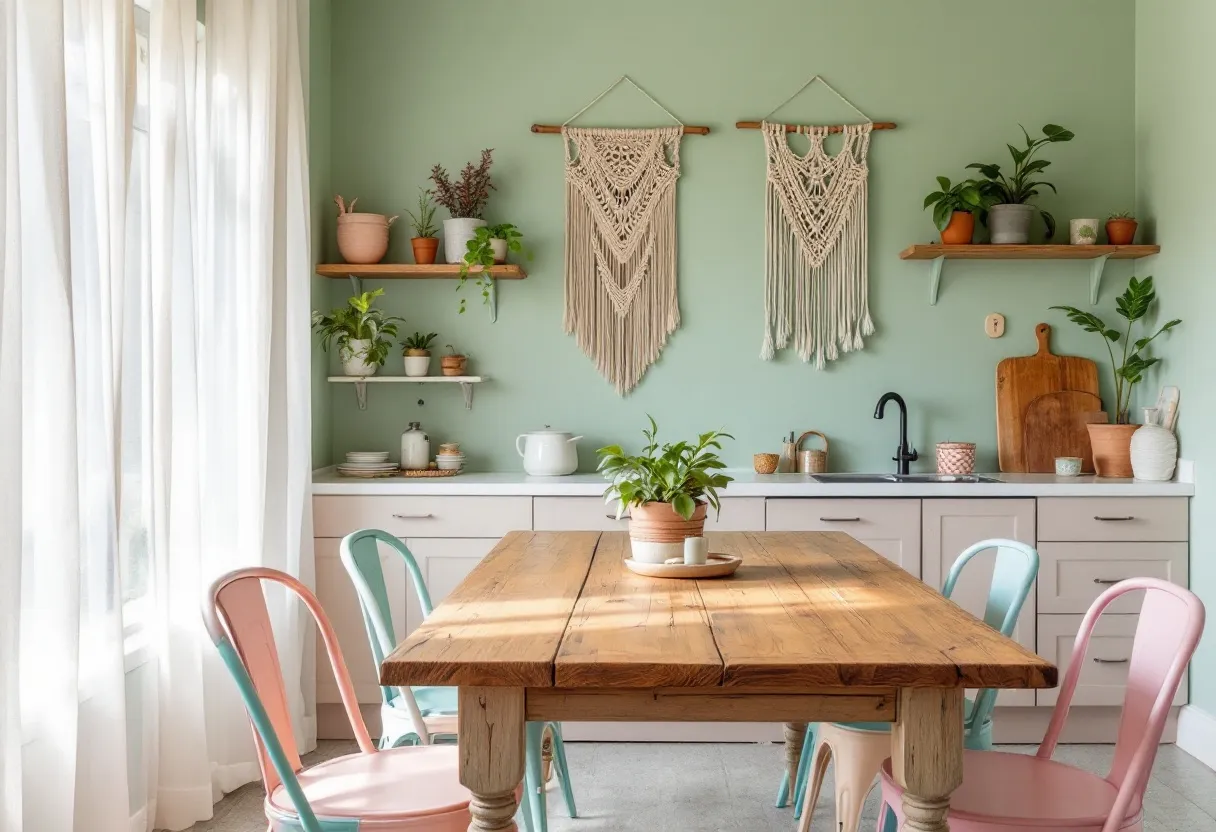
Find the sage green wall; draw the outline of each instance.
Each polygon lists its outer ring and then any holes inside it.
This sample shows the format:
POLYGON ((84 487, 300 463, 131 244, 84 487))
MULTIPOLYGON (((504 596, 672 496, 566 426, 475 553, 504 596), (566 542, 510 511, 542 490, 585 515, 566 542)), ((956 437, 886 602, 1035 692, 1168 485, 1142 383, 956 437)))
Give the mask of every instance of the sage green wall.
MULTIPOLYGON (((308 51, 307 80, 309 121, 308 128, 312 222, 311 242, 314 259, 321 263, 332 256, 332 233, 326 221, 329 207, 331 140, 331 0, 308 0, 308 51)), ((313 464, 318 467, 330 464, 333 430, 332 391, 326 381, 328 364, 325 357, 319 350, 314 352, 311 377, 312 385, 313 464)), ((313 307, 328 305, 330 288, 327 280, 314 275, 312 279, 313 307)))
MULTIPOLYGON (((1154 275, 1161 297, 1159 319, 1184 318, 1184 324, 1172 333, 1164 353, 1171 366, 1170 378, 1182 391, 1179 425, 1182 456, 1196 463, 1197 488, 1191 509, 1190 585, 1211 608, 1216 604, 1216 563, 1210 556, 1216 540, 1216 497, 1207 482, 1216 470, 1216 438, 1212 433, 1211 414, 1216 411, 1216 376, 1213 372, 1216 336, 1203 314, 1216 310, 1216 250, 1211 241, 1216 215, 1210 196, 1216 186, 1216 161, 1211 152, 1211 137, 1216 131, 1216 112, 1201 103, 1210 99, 1210 81, 1216 74, 1216 61, 1210 48, 1210 33, 1216 30, 1216 5, 1207 0, 1138 0, 1136 29, 1137 143, 1137 209, 1146 222, 1149 238, 1162 245, 1162 254, 1144 262, 1143 271, 1154 275)), ((1216 714, 1216 642, 1209 635, 1192 663, 1191 688, 1192 702, 1210 714, 1216 714)))
MULTIPOLYGON (((1049 304, 1087 304, 1087 265, 1080 263, 947 263, 938 306, 927 304, 927 264, 899 261, 901 248, 936 236, 921 201, 937 173, 960 179, 968 161, 1008 161, 1005 143, 1050 121, 1068 126, 1078 139, 1048 151, 1060 197, 1044 200, 1066 227, 1069 216, 1093 216, 1132 206, 1134 195, 1134 0, 1024 0, 1013 6, 969 0, 753 0, 571 2, 467 0, 458 3, 332 0, 332 187, 367 210, 400 213, 412 203, 434 162, 456 171, 484 147, 495 148, 495 192, 486 217, 519 224, 535 254, 527 281, 502 284, 499 321, 491 326, 479 305, 458 317, 453 281, 385 282, 387 308, 408 318, 407 329, 433 330, 473 355, 472 370, 492 376, 466 413, 458 390, 416 386, 372 387, 367 411, 359 412, 350 387, 332 392, 332 451, 395 447, 406 422, 419 418, 435 439, 462 441, 477 469, 519 470, 513 442, 518 432, 548 424, 584 433, 582 466, 594 467, 592 449, 611 440, 635 441, 649 412, 670 438, 720 426, 736 434, 726 461, 741 466, 792 429, 818 428, 830 436, 833 469, 888 470, 897 424, 870 418, 876 401, 885 390, 899 390, 909 402, 911 437, 930 466, 934 441, 953 439, 979 442, 982 468, 995 469, 994 368, 1002 357, 1033 352, 1033 326, 1042 319, 1056 323, 1056 351, 1105 358, 1103 346, 1069 327, 1049 304), (713 134, 684 139, 678 201, 681 326, 633 395, 620 399, 562 329, 563 170, 560 138, 530 134, 531 122, 563 122, 621 74, 628 73, 687 123, 710 124, 713 134), (899 130, 875 135, 870 156, 871 305, 877 330, 864 349, 818 372, 789 353, 761 362, 764 158, 760 133, 733 129, 735 119, 762 116, 817 71, 874 117, 899 122, 899 130), (999 341, 984 337, 983 318, 995 310, 1007 315, 1009 332, 999 341), (1034 21, 1029 54, 1025 21, 1034 21)), ((621 87, 578 121, 589 126, 664 124, 664 116, 641 96, 621 87)), ((807 91, 778 115, 812 123, 852 118, 849 110, 821 87, 807 91)), ((1111 310, 1114 285, 1125 281, 1131 266, 1111 263, 1100 309, 1111 310)), ((397 224, 388 260, 408 260, 408 232, 397 224)), ((330 302, 346 297, 348 284, 332 281, 330 302)))

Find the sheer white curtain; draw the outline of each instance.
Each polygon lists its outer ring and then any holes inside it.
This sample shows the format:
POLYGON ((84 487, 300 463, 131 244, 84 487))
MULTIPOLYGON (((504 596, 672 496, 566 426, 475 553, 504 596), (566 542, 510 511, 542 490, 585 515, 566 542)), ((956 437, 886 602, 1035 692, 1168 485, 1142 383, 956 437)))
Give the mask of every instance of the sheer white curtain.
MULTIPOLYGON (((147 41, 137 38, 134 0, 0 0, 0 191, 0 710, 0 830, 127 832, 133 809, 144 809, 146 827, 180 829, 209 816, 216 797, 258 776, 244 711, 201 633, 197 610, 202 586, 216 574, 239 565, 268 564, 312 580, 309 484, 308 180, 297 2, 209 0, 201 29, 194 0, 153 0, 147 41), (123 675, 142 636, 138 659, 152 676, 142 714, 128 714, 123 675), (132 806, 127 751, 147 790, 149 806, 132 806), (153 734, 128 750, 128 718, 153 734)), ((301 679, 306 629, 298 608, 272 597, 275 630, 288 679, 301 679)), ((293 702, 305 745, 314 739, 301 695, 293 702)))

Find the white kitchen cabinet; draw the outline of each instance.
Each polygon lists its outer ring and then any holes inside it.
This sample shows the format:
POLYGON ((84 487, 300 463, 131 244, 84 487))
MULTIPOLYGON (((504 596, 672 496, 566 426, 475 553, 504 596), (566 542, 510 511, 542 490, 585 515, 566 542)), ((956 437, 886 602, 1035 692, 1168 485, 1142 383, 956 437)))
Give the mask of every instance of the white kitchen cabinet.
MULTIPOLYGON (((1184 587, 1188 585, 1188 545, 1183 542, 1045 542, 1039 545, 1041 564, 1038 592, 1039 613, 1084 614, 1101 593, 1111 585, 1130 577, 1155 577, 1184 587)), ((1139 595, 1134 593, 1120 597, 1107 607, 1106 614, 1137 613, 1141 603, 1139 595)))
MULTIPOLYGON (((926 499, 922 501, 922 548, 923 580, 939 590, 957 557, 970 546, 983 540, 997 538, 1013 540, 1031 545, 1035 544, 1035 499, 926 499)), ((996 550, 989 550, 976 555, 963 570, 952 594, 952 600, 978 618, 983 618, 994 571, 996 550)), ((1036 597, 1032 588, 1024 604, 1012 637, 1033 653, 1036 649, 1036 597)), ((1002 706, 1034 706, 1036 693, 1032 690, 1004 690, 997 699, 1002 706)))
POLYGON ((401 538, 436 537, 442 538, 465 537, 500 537, 513 530, 527 530, 532 528, 532 498, 525 496, 426 496, 422 495, 382 496, 331 496, 314 497, 314 535, 323 538, 340 537, 361 528, 377 528, 401 538))
POLYGON ((1187 541, 1189 536, 1188 519, 1188 500, 1183 497, 1063 497, 1065 498, 1039 498, 1038 539, 1044 541, 1187 541))
MULTIPOLYGON (((405 542, 418 564, 421 573, 428 588, 433 605, 438 606, 449 594, 499 542, 499 538, 408 538, 405 542)), ((401 640, 420 625, 423 619, 422 611, 414 587, 410 585, 405 595, 406 629, 397 633, 401 640)))
POLYGON ((846 533, 915 576, 921 576, 921 503, 919 499, 771 498, 766 501, 766 531, 836 531, 846 533))
MULTIPOLYGON (((628 519, 616 519, 616 505, 605 503, 602 497, 536 497, 533 510, 534 531, 592 530, 597 531, 628 531, 628 519)), ((708 508, 705 528, 707 532, 720 531, 763 531, 765 522, 765 498, 725 498, 721 500, 721 512, 715 512, 712 507, 708 508)))

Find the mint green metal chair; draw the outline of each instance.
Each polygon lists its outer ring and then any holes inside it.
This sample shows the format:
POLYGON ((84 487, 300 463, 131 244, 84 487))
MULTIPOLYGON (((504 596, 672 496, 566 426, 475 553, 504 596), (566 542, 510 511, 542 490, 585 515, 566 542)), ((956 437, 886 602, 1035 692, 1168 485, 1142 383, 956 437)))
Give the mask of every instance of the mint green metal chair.
MULTIPOLYGON (((400 539, 383 530, 365 529, 348 534, 340 544, 341 560, 356 589, 374 660, 378 667, 397 645, 391 615, 386 585, 377 543, 382 543, 396 551, 403 558, 425 619, 432 613, 433 606, 424 578, 413 555, 400 539)), ((444 686, 382 687, 382 727, 380 748, 417 744, 428 745, 434 742, 452 742, 456 741, 457 688, 444 686)), ((546 728, 552 735, 553 765, 570 817, 578 817, 559 723, 528 722, 526 726, 525 791, 532 829, 536 832, 547 832, 547 806, 545 784, 542 780, 542 744, 546 728)))
MULTIPOLYGON (((993 576, 985 609, 984 622, 1008 637, 1012 633, 1039 568, 1039 556, 1035 548, 1021 542, 1004 539, 988 539, 975 544, 964 551, 952 565, 941 592, 949 599, 964 567, 977 554, 992 549, 997 550, 993 576)), ((992 747, 992 713, 998 690, 985 688, 974 700, 966 699, 964 718, 964 744, 967 749, 986 750, 992 747)), ((816 725, 808 725, 794 785, 795 817, 801 817, 815 745, 816 725)), ((890 723, 843 723, 841 727, 860 732, 890 733, 890 723)), ((787 804, 790 790, 789 778, 787 772, 782 779, 776 804, 779 809, 787 804)))

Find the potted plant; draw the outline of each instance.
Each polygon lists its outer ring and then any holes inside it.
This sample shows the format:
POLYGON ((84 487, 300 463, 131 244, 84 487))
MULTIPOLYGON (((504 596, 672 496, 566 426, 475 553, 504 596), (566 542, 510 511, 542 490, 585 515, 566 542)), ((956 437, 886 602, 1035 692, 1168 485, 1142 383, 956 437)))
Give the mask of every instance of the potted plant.
POLYGON ((733 479, 720 472, 726 467, 715 452, 721 450, 720 439, 733 437, 717 430, 701 434, 696 441, 659 445, 656 438, 658 429, 654 418, 648 416, 650 427, 642 432, 647 442, 640 455, 626 455, 618 444, 600 448, 598 470, 612 481, 604 493, 605 499, 618 502, 617 518, 629 509, 629 530, 633 560, 647 563, 661 563, 669 558, 682 556, 685 537, 702 537, 708 505, 720 511, 717 489, 724 487, 733 479))
POLYGON ((336 195, 334 201, 339 209, 337 224, 337 239, 339 251, 345 262, 351 264, 377 264, 384 256, 387 251, 389 236, 389 229, 398 216, 387 217, 382 214, 355 212, 356 198, 347 206, 341 195, 336 195))
POLYGON ((1133 214, 1126 212, 1119 212, 1110 216, 1105 223, 1105 228, 1109 244, 1114 245, 1132 245, 1138 225, 1133 214))
POLYGON ((1115 400, 1115 424, 1087 424, 1097 475, 1105 477, 1131 477, 1130 443, 1132 435, 1139 426, 1130 423, 1129 415, 1132 389, 1142 378, 1147 369, 1158 363, 1162 359, 1145 357, 1142 352, 1155 338, 1181 324, 1181 319, 1174 319, 1164 324, 1153 334, 1131 342, 1132 325, 1144 319, 1156 297, 1151 275, 1140 281, 1133 275, 1126 291, 1116 299, 1117 313, 1127 321, 1126 332, 1120 333, 1094 314, 1069 306, 1054 306, 1050 308, 1065 311, 1069 319, 1088 332, 1099 333, 1103 338, 1111 359, 1114 376, 1115 400), (1122 363, 1117 363, 1112 344, 1122 342, 1122 363))
MULTIPOLYGON (((505 263, 508 252, 522 252, 522 234, 512 223, 493 225, 476 228, 474 237, 467 242, 459 274, 458 292, 463 288, 472 268, 476 268, 476 283, 480 289, 484 303, 489 304, 492 276, 489 268, 494 265, 505 263)), ((462 296, 459 301, 459 312, 464 314, 466 307, 465 300, 462 296)))
POLYGON ((449 354, 441 358, 441 371, 444 376, 462 376, 466 374, 467 366, 467 356, 463 354, 457 353, 455 349, 452 345, 448 344, 449 354))
POLYGON ((439 242, 437 235, 438 230, 433 223, 435 208, 433 201, 434 191, 419 187, 418 214, 406 210, 416 236, 410 239, 415 263, 421 265, 430 265, 435 263, 439 242))
POLYGON ((942 245, 965 245, 972 243, 976 214, 985 212, 989 203, 982 190, 981 184, 971 179, 960 182, 952 186, 948 178, 939 175, 937 179, 940 189, 925 197, 924 208, 933 207, 933 220, 940 233, 942 245))
POLYGON ((453 264, 460 263, 469 240, 473 239, 476 229, 486 225, 482 215, 491 190, 496 189, 491 180, 492 149, 484 149, 479 164, 475 167, 472 162, 467 163, 456 182, 450 181, 444 168, 437 164, 432 168, 431 179, 435 186, 434 200, 449 211, 451 219, 444 221, 444 248, 446 262, 453 264))
POLYGON ((348 298, 347 304, 331 311, 328 316, 314 311, 312 321, 314 329, 321 335, 321 347, 328 352, 332 343, 337 345, 345 376, 372 376, 384 364, 397 336, 397 323, 404 321, 398 317, 385 315, 383 311, 373 307, 375 300, 383 294, 383 288, 348 298))
MULTIPOLYGON (((1028 203, 1039 195, 1039 188, 1049 188, 1056 193, 1054 184, 1033 179, 1052 163, 1046 160, 1032 158, 1044 144, 1071 141, 1074 137, 1073 133, 1058 125, 1048 124, 1042 128, 1043 138, 1032 140, 1027 132, 1022 128, 1026 141, 1026 149, 1019 149, 1007 144, 1014 162, 1014 171, 1010 177, 1005 177, 998 164, 974 163, 967 167, 979 170, 986 180, 981 185, 984 195, 991 200, 987 213, 992 244, 1024 244, 1028 242, 1030 225, 1035 208, 1028 203)), ((1054 217, 1046 211, 1039 209, 1046 231, 1046 238, 1049 242, 1054 236, 1056 226, 1054 217)))
POLYGON ((1098 220, 1093 218, 1070 219, 1069 229, 1070 235, 1070 245, 1093 245, 1097 243, 1098 220))
POLYGON ((404 361, 404 369, 406 377, 423 377, 427 375, 431 358, 430 345, 437 337, 437 333, 424 334, 416 331, 413 335, 409 336, 402 342, 404 361))

